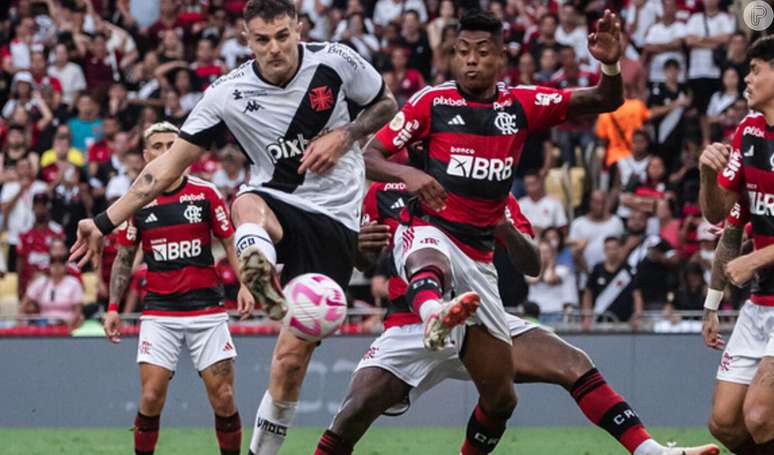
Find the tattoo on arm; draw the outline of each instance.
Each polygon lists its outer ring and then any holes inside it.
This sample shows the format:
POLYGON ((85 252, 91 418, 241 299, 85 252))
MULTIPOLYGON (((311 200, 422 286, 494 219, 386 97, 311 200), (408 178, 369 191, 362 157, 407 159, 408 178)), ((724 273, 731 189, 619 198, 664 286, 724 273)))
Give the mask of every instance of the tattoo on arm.
POLYGON ((738 226, 728 225, 724 230, 716 250, 714 260, 712 266, 711 276, 709 288, 722 291, 728 282, 725 274, 725 268, 726 264, 734 259, 739 255, 743 231, 743 227, 738 226))
POLYGON ((624 103, 623 81, 620 74, 615 76, 609 76, 603 75, 598 85, 590 88, 581 88, 573 90, 568 107, 568 118, 572 119, 581 116, 591 114, 597 114, 614 111, 624 103))
POLYGON ((397 103, 391 92, 386 87, 381 99, 366 109, 352 122, 345 127, 345 129, 349 135, 353 143, 375 132, 389 121, 392 116, 397 112, 397 103))
POLYGON ((111 269, 109 296, 110 301, 116 303, 120 302, 130 283, 132 268, 136 250, 136 247, 120 247, 111 269))

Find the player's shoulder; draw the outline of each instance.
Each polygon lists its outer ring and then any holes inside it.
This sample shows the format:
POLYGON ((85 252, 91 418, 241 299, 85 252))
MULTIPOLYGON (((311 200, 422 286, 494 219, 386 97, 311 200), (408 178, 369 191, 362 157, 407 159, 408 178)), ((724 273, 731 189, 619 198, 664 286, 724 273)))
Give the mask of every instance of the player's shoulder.
POLYGON ((455 81, 449 81, 433 86, 426 86, 410 97, 407 103, 413 106, 424 105, 422 104, 437 105, 462 106, 467 104, 466 101, 459 92, 455 81))
POLYGON ((301 43, 305 56, 309 56, 309 60, 319 63, 328 65, 338 69, 350 68, 355 72, 367 69, 368 64, 355 50, 350 47, 340 43, 328 42, 320 42, 318 43, 301 43))
POLYGON ((500 91, 505 93, 508 97, 516 99, 525 104, 533 104, 537 106, 548 106, 552 104, 558 104, 562 102, 565 96, 569 96, 566 91, 546 86, 530 85, 522 85, 508 86, 501 82, 498 86, 500 91))
POLYGON ((218 78, 208 86, 206 92, 217 92, 227 90, 230 86, 234 85, 240 81, 243 81, 248 79, 253 71, 252 65, 254 64, 254 60, 252 59, 245 62, 218 78))
POLYGON ((744 136, 749 135, 759 137, 765 137, 765 132, 767 125, 767 123, 764 115, 758 112, 750 111, 741 121, 737 130, 737 134, 744 136))

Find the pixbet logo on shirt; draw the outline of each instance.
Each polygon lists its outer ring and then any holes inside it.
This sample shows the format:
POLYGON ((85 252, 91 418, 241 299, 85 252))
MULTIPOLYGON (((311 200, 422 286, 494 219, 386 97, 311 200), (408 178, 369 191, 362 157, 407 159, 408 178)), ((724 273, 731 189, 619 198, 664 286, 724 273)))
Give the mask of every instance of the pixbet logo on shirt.
POLYGON ((310 142, 299 133, 295 139, 285 140, 287 139, 281 137, 277 139, 277 142, 268 145, 267 149, 270 153, 274 163, 282 159, 288 159, 303 155, 305 148, 310 142))
POLYGON ((503 160, 495 158, 490 159, 468 155, 452 154, 447 169, 447 174, 454 176, 469 178, 477 180, 502 181, 509 179, 512 175, 513 157, 508 157, 503 160))
POLYGON ((152 243, 151 247, 153 254, 154 260, 161 262, 196 257, 202 253, 202 244, 201 239, 195 239, 191 240, 184 240, 176 242, 166 242, 165 240, 155 241, 159 243, 152 243))

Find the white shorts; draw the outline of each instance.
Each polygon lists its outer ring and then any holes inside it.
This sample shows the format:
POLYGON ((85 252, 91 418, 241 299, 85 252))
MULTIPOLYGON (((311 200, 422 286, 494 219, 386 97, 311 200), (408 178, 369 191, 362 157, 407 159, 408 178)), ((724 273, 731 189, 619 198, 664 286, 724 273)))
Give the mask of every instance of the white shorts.
POLYGON ((774 356, 774 307, 757 305, 749 301, 742 306, 733 331, 721 360, 716 376, 718 380, 741 384, 751 384, 761 359, 766 356, 774 356))
POLYGON ((184 343, 188 348, 194 367, 200 372, 219 361, 237 357, 236 349, 228 328, 228 316, 225 312, 217 314, 179 317, 157 316, 142 316, 138 342, 137 363, 149 363, 169 370, 174 372, 184 343))
MULTIPOLYGON (((424 393, 446 379, 471 380, 461 360, 455 347, 449 346, 440 351, 428 351, 423 344, 423 324, 410 324, 404 326, 392 327, 387 330, 373 342, 356 368, 354 374, 361 369, 369 367, 376 367, 390 372, 412 387, 407 402, 395 406, 384 413, 388 415, 399 415, 407 411, 411 403, 424 393)), ((510 337, 516 337, 538 326, 510 314, 506 314, 510 337)))
MULTIPOLYGON (((431 226, 416 226, 410 227, 401 224, 396 231, 393 251, 396 269, 401 277, 408 282, 405 271, 406 259, 416 251, 429 248, 440 252, 448 258, 451 265, 452 281, 452 288, 458 294, 472 291, 477 293, 482 301, 477 311, 467 321, 467 325, 484 325, 491 335, 509 344, 511 343, 510 335, 506 319, 506 314, 499 295, 497 273, 493 264, 473 260, 462 251, 440 230, 431 226)), ((450 342, 460 350, 464 334, 464 326, 451 331, 450 342)))

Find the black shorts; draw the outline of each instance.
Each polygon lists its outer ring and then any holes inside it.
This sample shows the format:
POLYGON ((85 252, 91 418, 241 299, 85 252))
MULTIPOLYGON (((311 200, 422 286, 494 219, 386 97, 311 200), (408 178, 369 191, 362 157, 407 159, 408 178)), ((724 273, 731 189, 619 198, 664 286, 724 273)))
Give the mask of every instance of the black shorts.
POLYGON ((276 246, 278 264, 283 264, 280 280, 283 286, 294 277, 307 273, 321 273, 333 279, 346 291, 352 274, 357 244, 357 233, 349 229, 341 223, 326 215, 319 213, 309 212, 275 198, 263 192, 252 191, 264 200, 275 215, 283 229, 283 238, 276 246))
POLYGON ((721 83, 720 79, 708 78, 700 78, 698 79, 692 79, 689 81, 689 85, 692 92, 692 106, 696 108, 700 116, 706 115, 706 113, 710 99, 715 92, 721 89, 721 83))

